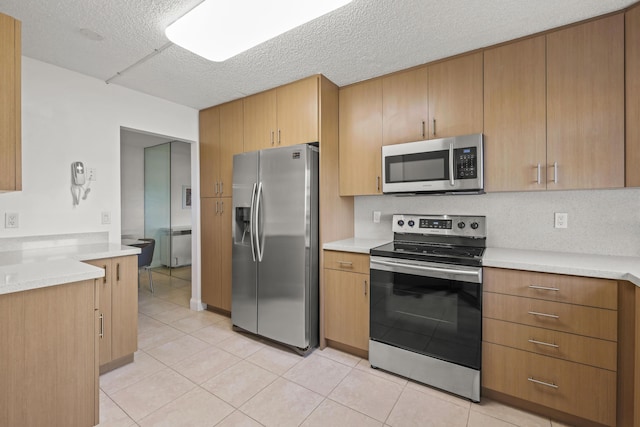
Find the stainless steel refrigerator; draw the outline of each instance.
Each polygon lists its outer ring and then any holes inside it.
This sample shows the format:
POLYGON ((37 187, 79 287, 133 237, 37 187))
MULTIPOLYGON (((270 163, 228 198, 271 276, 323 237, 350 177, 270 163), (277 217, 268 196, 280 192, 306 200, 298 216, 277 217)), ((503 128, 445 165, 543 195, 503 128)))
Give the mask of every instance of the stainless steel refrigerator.
POLYGON ((233 226, 232 273, 232 322, 235 327, 286 344, 304 355, 318 345, 318 223, 318 148, 311 145, 297 145, 234 155, 233 164, 233 205, 232 222, 233 226))

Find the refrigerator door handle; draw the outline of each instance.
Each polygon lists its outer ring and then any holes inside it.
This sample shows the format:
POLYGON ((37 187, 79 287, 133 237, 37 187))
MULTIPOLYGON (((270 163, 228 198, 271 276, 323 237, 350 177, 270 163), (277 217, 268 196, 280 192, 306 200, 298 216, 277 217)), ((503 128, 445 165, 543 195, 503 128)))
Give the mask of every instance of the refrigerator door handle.
POLYGON ((255 238, 253 229, 254 221, 254 213, 256 198, 256 191, 257 183, 254 183, 253 185, 251 202, 250 213, 250 221, 249 225, 250 233, 251 248, 252 256, 254 263, 256 260, 256 252, 254 238, 255 238))
POLYGON ((255 226, 254 228, 258 262, 262 262, 263 256, 263 248, 261 248, 259 224, 260 207, 260 203, 262 198, 262 182, 260 182, 258 186, 257 194, 256 199, 256 206, 254 219, 255 221, 255 226))

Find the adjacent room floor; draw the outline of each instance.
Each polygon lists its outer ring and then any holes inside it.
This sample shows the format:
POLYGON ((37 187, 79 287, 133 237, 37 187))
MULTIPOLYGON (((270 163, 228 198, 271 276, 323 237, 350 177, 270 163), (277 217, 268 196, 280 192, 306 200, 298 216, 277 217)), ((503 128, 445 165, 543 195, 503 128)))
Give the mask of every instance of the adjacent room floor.
POLYGON ((330 348, 315 351, 305 358, 265 341, 232 331, 230 318, 210 312, 196 312, 188 310, 191 291, 190 281, 154 273, 155 294, 151 295, 144 275, 139 297, 139 347, 134 363, 100 376, 100 426, 165 426, 169 427, 228 426, 424 426, 480 427, 535 426, 556 427, 564 425, 485 399, 478 405, 391 374, 370 368, 368 361, 330 348))

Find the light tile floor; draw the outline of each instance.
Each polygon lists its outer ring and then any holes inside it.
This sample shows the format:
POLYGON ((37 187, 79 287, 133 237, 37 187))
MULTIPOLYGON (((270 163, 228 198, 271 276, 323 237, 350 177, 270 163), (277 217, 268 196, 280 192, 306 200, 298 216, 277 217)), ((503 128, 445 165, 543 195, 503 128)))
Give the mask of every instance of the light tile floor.
POLYGON ((165 426, 169 427, 228 426, 417 426, 486 427, 533 426, 557 427, 565 425, 484 398, 477 404, 382 371, 371 369, 368 361, 330 348, 315 351, 305 358, 269 342, 232 331, 230 318, 210 312, 195 312, 188 309, 191 290, 189 281, 154 273, 155 294, 151 296, 144 278, 139 295, 139 348, 133 363, 100 376, 100 426, 165 426))

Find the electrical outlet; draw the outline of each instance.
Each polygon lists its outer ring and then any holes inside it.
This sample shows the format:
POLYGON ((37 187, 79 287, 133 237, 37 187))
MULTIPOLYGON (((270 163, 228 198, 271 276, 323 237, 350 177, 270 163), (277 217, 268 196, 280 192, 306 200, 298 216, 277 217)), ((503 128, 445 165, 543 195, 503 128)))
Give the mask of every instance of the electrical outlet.
POLYGON ((101 221, 103 225, 107 224, 111 224, 111 216, 110 212, 106 211, 103 211, 101 215, 101 221))
POLYGON ((18 228, 19 226, 19 214, 17 213, 5 213, 5 228, 18 228))
POLYGON ((380 211, 373 211, 373 222, 376 223, 380 223, 381 213, 380 211))
POLYGON ((555 213, 555 228, 568 228, 568 214, 566 213, 555 213))
POLYGON ((87 171, 87 180, 90 181, 96 181, 96 169, 94 168, 88 168, 87 171))

